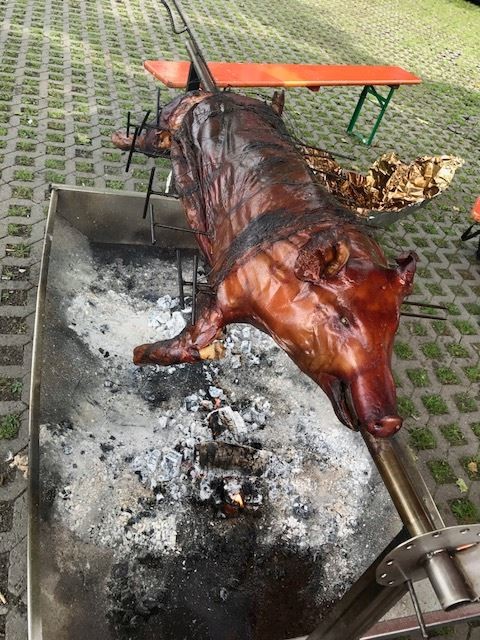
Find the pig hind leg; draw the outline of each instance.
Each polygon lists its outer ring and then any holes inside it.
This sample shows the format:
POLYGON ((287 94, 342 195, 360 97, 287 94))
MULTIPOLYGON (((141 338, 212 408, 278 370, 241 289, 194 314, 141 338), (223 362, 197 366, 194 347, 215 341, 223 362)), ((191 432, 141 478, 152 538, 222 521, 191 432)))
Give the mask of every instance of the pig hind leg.
POLYGON ((151 364, 171 365, 182 363, 191 363, 210 359, 217 359, 223 355, 224 347, 216 341, 220 335, 225 324, 223 314, 216 301, 203 305, 195 324, 186 326, 184 330, 176 337, 154 343, 137 346, 134 350, 134 363, 138 365, 151 364))

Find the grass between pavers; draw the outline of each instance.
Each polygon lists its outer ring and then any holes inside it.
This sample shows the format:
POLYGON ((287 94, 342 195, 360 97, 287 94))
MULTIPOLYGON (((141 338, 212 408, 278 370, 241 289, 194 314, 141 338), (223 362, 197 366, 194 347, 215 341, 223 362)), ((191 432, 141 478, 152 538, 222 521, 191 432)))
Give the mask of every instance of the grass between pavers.
POLYGON ((17 436, 20 426, 20 416, 17 414, 8 414, 0 417, 0 439, 4 439, 9 440, 13 439, 17 436))
POLYGON ((427 465, 434 479, 438 484, 442 484, 455 483, 457 479, 455 472, 447 461, 442 459, 438 459, 434 460, 428 460, 427 465))
POLYGON ((413 427, 408 429, 409 439, 409 443, 412 448, 418 451, 422 450, 435 449, 437 445, 437 441, 433 433, 429 428, 423 427, 413 427))
POLYGON ((451 446, 460 446, 466 444, 467 441, 463 432, 458 424, 452 423, 452 424, 440 426, 441 433, 451 446))
POLYGON ((480 521, 480 509, 467 497, 460 497, 462 498, 457 498, 449 502, 450 508, 452 512, 459 524, 472 524, 480 521))

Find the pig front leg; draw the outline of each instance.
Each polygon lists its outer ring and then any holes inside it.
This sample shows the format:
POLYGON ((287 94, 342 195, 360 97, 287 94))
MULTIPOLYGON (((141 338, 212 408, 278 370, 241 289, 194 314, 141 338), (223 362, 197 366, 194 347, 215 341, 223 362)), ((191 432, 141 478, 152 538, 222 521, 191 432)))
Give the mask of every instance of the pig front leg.
POLYGON ((134 363, 138 365, 153 364, 170 365, 182 363, 191 363, 206 360, 218 359, 223 356, 225 350, 221 342, 216 342, 225 324, 223 314, 216 302, 205 305, 201 310, 195 324, 186 326, 184 330, 176 337, 154 343, 137 346, 134 350, 134 363))

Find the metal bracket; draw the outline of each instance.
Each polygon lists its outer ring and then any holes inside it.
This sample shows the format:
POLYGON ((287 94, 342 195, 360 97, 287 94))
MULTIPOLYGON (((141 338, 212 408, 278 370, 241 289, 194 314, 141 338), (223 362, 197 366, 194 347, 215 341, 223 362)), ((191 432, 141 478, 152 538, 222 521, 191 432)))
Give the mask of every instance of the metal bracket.
POLYGON ((480 524, 466 525, 448 527, 423 534, 415 537, 400 545, 386 556, 377 568, 376 577, 378 583, 384 586, 397 586, 407 581, 417 581, 426 577, 425 559, 426 560, 441 551, 446 551, 450 554, 454 554, 463 547, 480 544, 480 524))
MULTIPOLYGON (((150 174, 145 200, 142 218, 146 219, 149 208, 150 201, 151 195, 158 195, 162 196, 165 193, 153 189, 153 183, 156 171, 156 167, 152 167, 150 174)), ((170 197, 177 197, 173 193, 169 193, 170 197)), ((191 230, 185 229, 179 229, 188 232, 191 230)), ((153 219, 153 213, 152 215, 152 221, 153 219)), ((152 239, 152 245, 154 242, 152 239)))
MULTIPOLYGON (((126 166, 126 172, 128 172, 130 167, 133 155, 136 152, 141 153, 146 156, 155 158, 160 157, 169 157, 169 150, 165 149, 154 151, 143 151, 136 149, 136 141, 143 131, 158 129, 160 121, 161 111, 162 111, 160 99, 160 87, 157 88, 156 105, 156 111, 155 122, 147 122, 151 112, 150 110, 146 111, 142 121, 138 124, 133 126, 134 132, 131 146, 128 154, 126 166)), ((126 135, 129 136, 132 125, 131 118, 131 112, 128 110, 127 117, 126 135)))

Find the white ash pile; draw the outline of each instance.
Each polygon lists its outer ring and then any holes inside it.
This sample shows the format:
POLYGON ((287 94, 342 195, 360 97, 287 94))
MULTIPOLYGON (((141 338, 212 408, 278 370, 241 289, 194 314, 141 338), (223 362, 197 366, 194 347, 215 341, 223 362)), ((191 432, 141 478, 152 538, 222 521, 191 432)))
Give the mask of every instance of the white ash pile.
MULTIPOLYGON (((74 353, 82 353, 90 368, 84 379, 64 378, 67 403, 59 409, 65 420, 44 424, 41 435, 44 492, 52 516, 82 541, 110 549, 119 561, 144 555, 186 563, 195 549, 233 535, 236 527, 247 521, 256 550, 284 550, 310 558, 314 599, 335 599, 380 551, 398 527, 390 501, 360 437, 339 424, 324 394, 306 378, 268 336, 249 326, 235 325, 227 328, 226 356, 222 361, 190 365, 136 368, 132 363, 132 349, 138 344, 174 336, 184 325, 189 316, 181 311, 174 295, 175 271, 171 260, 148 255, 140 265, 117 258, 112 266, 98 265, 76 281, 74 264, 67 277, 58 284, 74 353), (379 538, 379 521, 384 532, 379 538), (321 568, 315 560, 322 556, 321 568)), ((222 561, 220 551, 215 561, 230 566, 229 550, 222 561)), ((134 583, 135 570, 130 565, 128 573, 134 583)))

